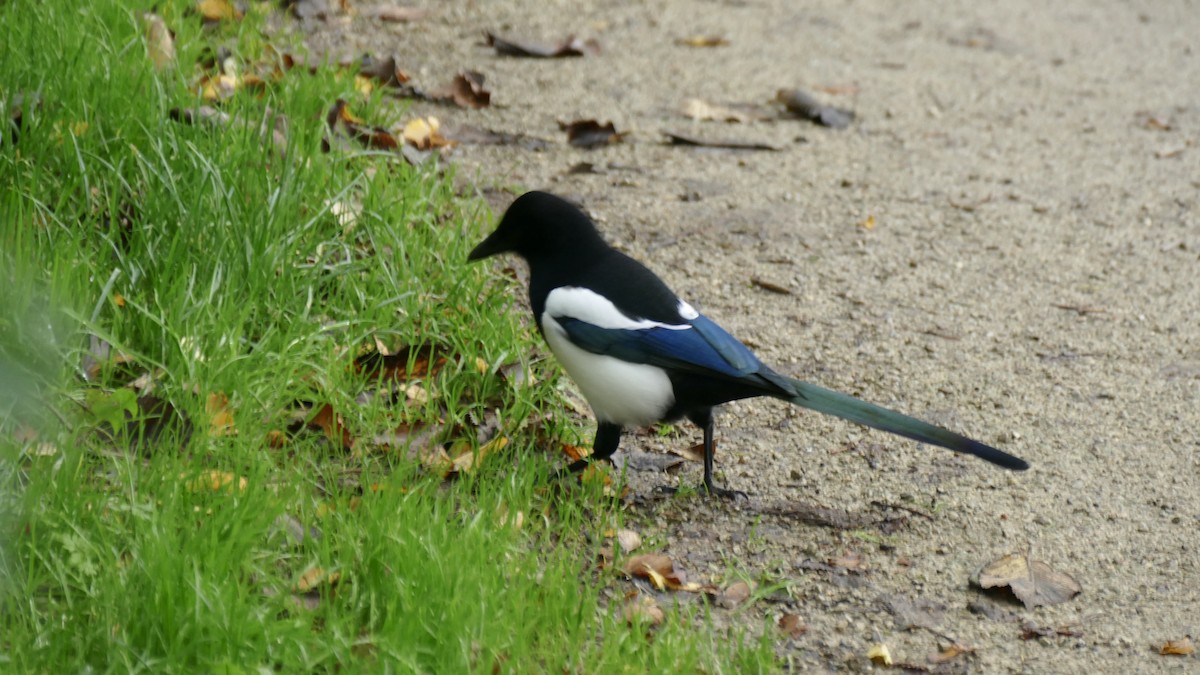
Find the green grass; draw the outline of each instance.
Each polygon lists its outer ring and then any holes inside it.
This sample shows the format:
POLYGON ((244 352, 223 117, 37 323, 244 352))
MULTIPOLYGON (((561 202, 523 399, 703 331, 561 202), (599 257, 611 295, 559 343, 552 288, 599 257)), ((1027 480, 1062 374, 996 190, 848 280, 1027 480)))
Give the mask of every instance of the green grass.
POLYGON ((185 3, 159 3, 158 11, 177 33, 178 67, 158 73, 146 58, 141 2, 1 3, 0 124, 22 103, 19 141, 5 125, 0 152, 0 517, 0 672, 301 672, 314 671, 483 672, 760 671, 775 667, 768 638, 713 633, 701 612, 667 608, 667 622, 655 629, 626 623, 619 608, 626 584, 594 564, 606 530, 620 526, 626 515, 595 487, 557 494, 550 476, 563 463, 551 449, 582 434, 560 403, 553 364, 532 362, 533 384, 510 385, 495 369, 530 353, 536 337, 522 320, 512 283, 464 259, 491 221, 479 203, 456 195, 452 180, 378 152, 320 152, 324 114, 339 96, 365 119, 395 121, 401 113, 377 95, 366 100, 345 73, 292 71, 258 95, 242 91, 221 107, 251 124, 214 128, 171 121, 170 109, 196 107, 200 59, 226 45, 248 70, 269 55, 261 14, 275 3, 252 3, 246 20, 205 31, 185 3), (404 451, 374 445, 371 438, 402 423, 440 425, 438 440, 456 448, 477 447, 476 428, 494 416, 509 444, 472 472, 449 482, 404 451), (435 345, 450 359, 440 372, 419 382, 430 398, 393 401, 349 366, 378 337, 387 347, 435 345), (358 442, 353 452, 292 420, 299 401, 332 404, 358 442), (130 380, 152 376, 154 395, 177 410, 173 422, 141 421, 130 380), (269 108, 288 117, 287 154, 261 138, 257 127, 269 108), (133 359, 83 373, 90 335, 133 359), (213 432, 206 404, 212 395, 227 396, 237 435, 213 432), (329 212, 334 203, 362 205, 351 226, 329 212), (286 445, 268 442, 270 433, 291 429, 286 445), (214 474, 232 483, 212 489, 214 474))

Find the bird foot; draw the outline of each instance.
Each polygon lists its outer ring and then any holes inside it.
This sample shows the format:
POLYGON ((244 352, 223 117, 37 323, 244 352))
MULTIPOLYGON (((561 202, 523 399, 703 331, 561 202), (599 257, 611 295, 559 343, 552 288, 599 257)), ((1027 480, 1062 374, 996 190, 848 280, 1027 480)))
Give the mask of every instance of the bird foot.
MULTIPOLYGON (((714 496, 733 501, 740 499, 749 500, 749 495, 743 491, 726 489, 710 485, 701 484, 696 487, 697 492, 710 496, 714 496)), ((675 495, 680 489, 675 486, 655 486, 654 493, 658 495, 675 495)))

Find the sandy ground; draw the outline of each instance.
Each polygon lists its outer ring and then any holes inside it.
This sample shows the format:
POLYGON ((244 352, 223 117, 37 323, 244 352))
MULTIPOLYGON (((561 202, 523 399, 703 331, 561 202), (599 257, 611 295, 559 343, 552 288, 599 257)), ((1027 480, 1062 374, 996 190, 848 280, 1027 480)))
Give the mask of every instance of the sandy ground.
MULTIPOLYGON (((640 500, 667 476, 629 469, 644 528, 695 580, 719 578, 731 571, 787 582, 790 588, 732 611, 715 609, 715 621, 751 627, 796 612, 810 628, 798 638, 778 637, 780 657, 802 669, 862 669, 871 644, 886 643, 895 660, 917 665, 954 639, 977 650, 940 668, 990 672, 1198 672, 1200 659, 1157 654, 1162 642, 1200 635, 1200 149, 1200 4, 1182 0, 971 3, 753 0, 578 3, 503 0, 428 4, 436 14, 418 23, 384 25, 362 19, 308 25, 310 45, 340 54, 393 54, 421 85, 434 89, 463 68, 484 72, 494 105, 475 112, 417 103, 411 112, 550 140, 545 151, 465 144, 452 152, 460 173, 482 187, 544 188, 580 200, 612 241, 659 272, 677 291, 783 371, 962 430, 1033 462, 1022 475, 763 399, 729 405, 719 419, 718 477, 752 496, 747 502, 640 500), (984 563, 1027 546, 1036 558, 1080 581, 1084 593, 1064 604, 1033 609, 983 596, 968 580, 984 563), (800 86, 859 115, 843 132, 785 119, 735 124, 690 121, 676 111, 685 100, 767 105, 778 88, 800 86), (570 33, 601 42, 600 56, 542 61, 501 57, 481 43, 482 30, 551 42, 570 33), (625 142, 591 151, 569 147, 556 122, 582 118, 614 121, 625 142), (665 145, 663 130, 775 143, 779 152, 699 149, 665 145), (850 531, 811 523, 814 506, 872 521, 903 519, 850 531), (722 34, 729 45, 699 50, 674 40, 702 33, 722 34), (1023 621, 1070 634, 1021 639, 1023 621), (917 617, 896 607, 906 599, 933 611, 917 617), (754 286, 753 277, 784 287, 788 296, 754 286), (873 503, 905 505, 926 515, 883 509, 873 503), (580 161, 592 163, 596 173, 568 173, 580 161)), ((622 444, 635 455, 690 445, 700 437, 691 428, 673 438, 628 434, 622 444)), ((689 463, 679 476, 695 483, 700 467, 689 463)))

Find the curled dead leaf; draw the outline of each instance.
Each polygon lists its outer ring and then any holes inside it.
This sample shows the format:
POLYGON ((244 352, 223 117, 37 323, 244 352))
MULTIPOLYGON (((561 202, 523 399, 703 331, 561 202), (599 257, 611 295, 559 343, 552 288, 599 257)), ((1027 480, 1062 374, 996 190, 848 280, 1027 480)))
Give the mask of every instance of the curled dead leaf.
POLYGON ((886 644, 878 643, 869 648, 866 656, 873 662, 879 665, 888 666, 893 665, 893 659, 886 644))
POLYGON ((717 600, 718 604, 727 609, 731 609, 745 602, 750 596, 753 589, 753 584, 743 580, 737 580, 723 590, 717 600))
POLYGON ((567 123, 559 122, 560 129, 566 132, 568 141, 571 146, 588 149, 610 144, 620 142, 626 134, 617 132, 613 123, 609 122, 602 125, 593 119, 578 120, 567 123))
POLYGON ((1053 569, 1046 563, 1030 559, 1027 551, 1022 553, 1010 553, 980 568, 974 582, 983 589, 1006 587, 1029 609, 1039 606, 1059 604, 1068 601, 1082 591, 1081 585, 1071 576, 1053 569))
POLYGON ((641 546, 642 540, 639 534, 632 530, 626 529, 622 529, 616 532, 616 538, 618 545, 623 553, 627 554, 641 546))
POLYGON ((341 578, 341 573, 337 571, 328 571, 324 568, 314 565, 303 572, 293 585, 293 591, 297 593, 307 593, 316 589, 323 585, 331 587, 336 586, 341 578))
POLYGON ((501 37, 489 31, 484 31, 486 45, 494 48, 498 54, 508 56, 542 58, 579 57, 600 52, 600 45, 594 40, 580 40, 573 35, 569 35, 557 44, 548 44, 518 41, 501 37))
POLYGON ((632 598, 627 599, 622 611, 625 621, 630 624, 645 623, 651 626, 658 626, 665 620, 665 614, 652 597, 644 596, 635 593, 632 598))
POLYGON ((778 620, 777 625, 782 632, 792 638, 797 638, 807 632, 808 627, 797 614, 785 613, 778 620))
POLYGON ((1194 654, 1196 650, 1194 645, 1190 637, 1185 637, 1178 640, 1169 640, 1163 643, 1159 648, 1160 655, 1188 656, 1194 654))
POLYGON ((401 133, 404 140, 414 147, 420 150, 429 150, 453 145, 454 142, 440 134, 440 121, 436 118, 431 116, 426 118, 416 118, 408 122, 401 133))

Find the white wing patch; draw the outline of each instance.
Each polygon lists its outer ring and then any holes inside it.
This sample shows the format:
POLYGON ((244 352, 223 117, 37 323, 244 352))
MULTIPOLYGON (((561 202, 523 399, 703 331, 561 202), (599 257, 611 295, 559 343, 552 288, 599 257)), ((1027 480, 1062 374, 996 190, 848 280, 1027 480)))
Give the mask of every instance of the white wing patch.
MULTIPOLYGON (((610 300, 587 288, 565 286, 554 289, 547 296, 544 314, 553 317, 568 317, 577 319, 602 328, 611 329, 632 329, 663 328, 675 330, 687 330, 692 328, 689 324, 668 324, 647 319, 632 319, 620 311, 610 300)), ((678 310, 682 319, 689 320, 696 318, 699 314, 689 305, 681 300, 678 310)))

